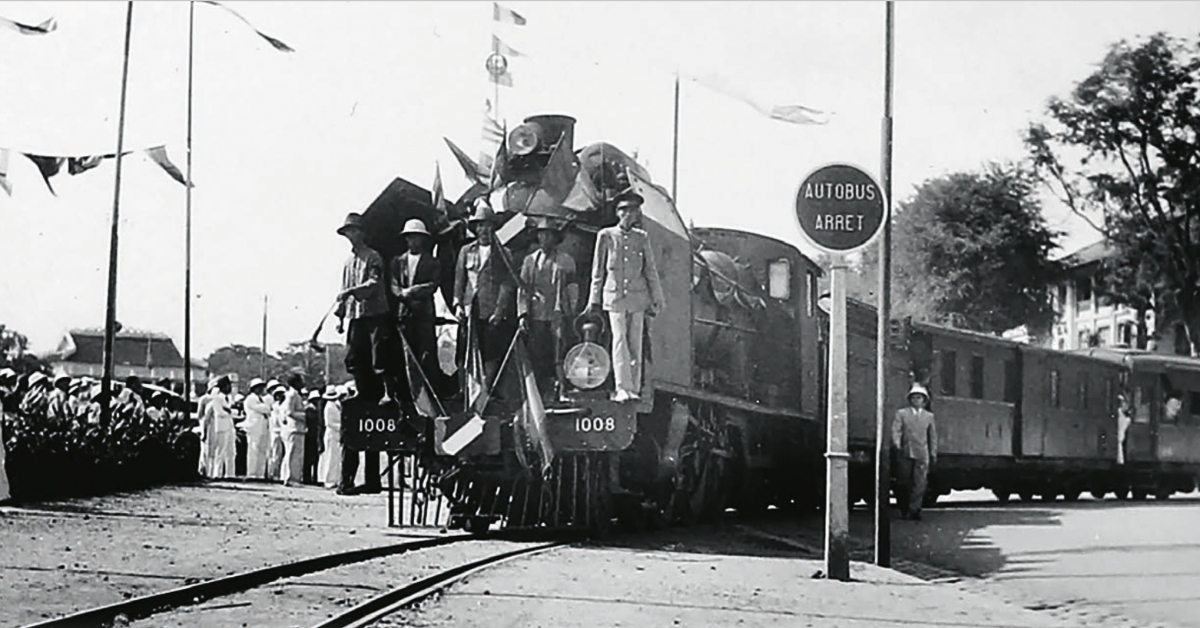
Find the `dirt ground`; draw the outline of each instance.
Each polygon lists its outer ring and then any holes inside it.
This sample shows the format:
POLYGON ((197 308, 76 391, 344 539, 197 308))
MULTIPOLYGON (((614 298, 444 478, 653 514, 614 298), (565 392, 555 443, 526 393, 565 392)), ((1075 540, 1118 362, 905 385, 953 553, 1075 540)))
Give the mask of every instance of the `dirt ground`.
MULTIPOLYGON (((170 487, 94 498, 0 507, 0 625, 21 625, 194 582, 289 561, 341 551, 402 542, 415 532, 388 528, 385 495, 339 496, 331 491, 314 487, 287 488, 267 483, 215 482, 188 486, 170 487)), ((431 529, 416 534, 438 534, 431 529)))

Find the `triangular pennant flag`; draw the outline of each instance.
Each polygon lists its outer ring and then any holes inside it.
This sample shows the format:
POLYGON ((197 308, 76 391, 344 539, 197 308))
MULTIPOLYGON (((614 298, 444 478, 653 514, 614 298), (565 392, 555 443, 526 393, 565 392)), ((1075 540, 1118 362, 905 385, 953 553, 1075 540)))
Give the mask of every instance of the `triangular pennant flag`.
POLYGON ((72 175, 76 175, 96 167, 101 163, 106 156, 84 156, 82 157, 71 157, 67 158, 68 173, 72 175))
POLYGON ((519 342, 515 350, 516 365, 521 388, 522 404, 514 419, 514 426, 519 427, 523 437, 518 450, 524 449, 536 455, 543 475, 550 469, 554 456, 554 450, 547 430, 545 410, 537 383, 537 379, 523 342, 519 342))
POLYGON ((795 124, 814 124, 823 125, 829 121, 824 117, 824 112, 799 105, 785 105, 783 106, 776 106, 772 108, 769 116, 773 119, 779 120, 795 124))
POLYGON ((10 197, 12 193, 12 187, 8 177, 9 167, 9 149, 0 148, 0 186, 10 197))
POLYGON ((50 178, 58 174, 67 159, 60 157, 25 154, 26 157, 36 165, 44 180, 50 192, 56 196, 56 192, 50 182, 50 178))
POLYGON ((600 195, 585 168, 581 164, 577 171, 573 187, 562 203, 563 207, 582 212, 594 210, 600 206, 600 195))
POLYGON ((486 175, 479 165, 448 138, 443 138, 447 144, 469 180, 482 184, 486 175))
MULTIPOLYGON (((509 156, 507 149, 507 143, 501 140, 491 170, 490 185, 490 189, 495 190, 500 188, 507 180, 509 156)), ((507 131, 506 126, 502 128, 501 137, 507 137, 507 131)))
POLYGON ((686 77, 713 91, 723 94, 748 105, 769 118, 795 124, 826 124, 828 120, 824 118, 825 112, 800 105, 769 105, 760 98, 750 95, 743 87, 715 74, 705 74, 686 77))
POLYGON ((432 187, 433 206, 442 214, 446 214, 447 205, 444 194, 442 179, 440 173, 440 164, 435 161, 435 175, 432 187))
POLYGON ((485 113, 484 117, 482 133, 482 139, 491 143, 498 143, 504 141, 504 128, 489 115, 485 113))
POLYGON ((529 198, 525 212, 536 215, 549 215, 571 191, 576 181, 574 158, 563 145, 562 138, 555 145, 543 173, 539 187, 529 198))
POLYGON ((445 411, 433 390, 427 374, 422 369, 417 358, 406 338, 401 333, 401 338, 405 353, 404 356, 408 382, 416 410, 422 417, 433 418, 446 415, 445 411))
POLYGON ((506 57, 522 57, 526 55, 504 43, 499 37, 494 34, 492 36, 492 46, 493 52, 500 54, 506 57))
POLYGON ((30 25, 14 21, 6 18, 0 17, 0 27, 4 27, 26 35, 42 35, 47 34, 56 30, 57 26, 55 18, 51 18, 37 25, 30 25))
POLYGON ((516 12, 504 6, 494 2, 493 5, 493 19, 497 22, 510 24, 518 26, 522 26, 526 24, 526 19, 516 12))
POLYGON ((215 0, 199 0, 205 4, 209 4, 223 9, 237 18, 253 30, 263 39, 269 43, 276 49, 282 52, 293 52, 295 50, 282 41, 266 34, 256 28, 245 18, 234 10, 215 0))
POLYGON ((146 155, 166 172, 170 176, 178 182, 189 187, 194 187, 187 180, 183 173, 171 162, 167 155, 165 146, 157 146, 145 150, 146 155))

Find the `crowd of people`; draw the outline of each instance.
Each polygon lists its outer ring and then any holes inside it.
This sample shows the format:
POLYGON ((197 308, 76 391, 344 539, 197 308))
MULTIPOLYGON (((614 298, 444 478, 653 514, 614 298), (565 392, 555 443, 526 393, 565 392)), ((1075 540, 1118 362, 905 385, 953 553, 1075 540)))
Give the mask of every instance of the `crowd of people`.
MULTIPOLYGON (((235 394, 230 376, 218 376, 210 380, 207 392, 197 402, 200 443, 198 470, 202 476, 212 479, 243 478, 249 480, 278 482, 288 486, 309 485, 337 489, 344 494, 377 492, 381 489, 378 477, 366 477, 361 485, 354 485, 354 472, 347 479, 343 477, 344 455, 357 456, 359 452, 344 452, 341 443, 342 401, 356 392, 354 383, 307 389, 302 375, 294 373, 282 381, 257 378, 250 380, 245 394, 235 394), (239 429, 244 435, 244 471, 239 473, 237 458, 239 429)), ((351 464, 356 468, 357 458, 351 464)))
MULTIPOLYGON (((52 375, 37 370, 20 376, 10 368, 0 369, 0 400, 5 412, 44 416, 51 421, 95 424, 100 423, 102 387, 98 380, 85 376, 76 378, 61 372, 52 375)), ((135 419, 170 420, 180 411, 179 405, 171 403, 171 395, 163 385, 170 386, 167 380, 150 386, 144 385, 138 376, 129 376, 122 383, 114 383, 111 406, 114 416, 128 416, 135 419)))

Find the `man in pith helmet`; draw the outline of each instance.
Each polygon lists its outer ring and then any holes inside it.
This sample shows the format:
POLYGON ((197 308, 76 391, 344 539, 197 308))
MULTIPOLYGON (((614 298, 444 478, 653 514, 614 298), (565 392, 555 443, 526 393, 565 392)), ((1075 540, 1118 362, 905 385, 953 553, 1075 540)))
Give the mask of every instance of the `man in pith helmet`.
POLYGON ((930 464, 936 464, 938 443, 934 415, 929 409, 929 394, 926 388, 920 384, 914 384, 907 397, 909 406, 897 411, 892 426, 892 445, 895 458, 895 467, 893 471, 898 481, 897 500, 903 518, 919 519, 926 488, 930 464))

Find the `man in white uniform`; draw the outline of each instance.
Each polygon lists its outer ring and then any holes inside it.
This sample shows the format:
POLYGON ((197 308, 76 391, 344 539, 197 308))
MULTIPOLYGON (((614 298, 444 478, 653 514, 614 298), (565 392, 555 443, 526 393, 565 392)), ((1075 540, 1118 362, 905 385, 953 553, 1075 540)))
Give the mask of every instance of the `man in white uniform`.
POLYGON ((318 479, 326 488, 337 488, 341 477, 341 416, 342 412, 341 399, 346 395, 344 387, 327 386, 323 397, 326 401, 323 416, 325 428, 324 441, 324 450, 320 456, 318 467, 318 479))
POLYGON ((207 462, 207 478, 216 479, 235 477, 236 441, 231 394, 232 386, 228 377, 223 376, 217 379, 217 389, 212 395, 206 406, 201 425, 203 438, 208 445, 201 449, 209 454, 207 462))
POLYGON ((271 403, 266 393, 266 383, 260 378, 253 378, 249 384, 249 392, 243 401, 246 418, 243 424, 247 442, 246 459, 246 478, 263 480, 267 478, 268 457, 270 442, 270 425, 271 403))
POLYGON ((281 433, 284 444, 284 461, 281 473, 281 479, 286 486, 298 486, 302 484, 304 443, 306 431, 305 418, 305 405, 303 397, 303 377, 298 374, 292 374, 287 381, 288 389, 285 393, 284 405, 285 419, 281 433))
POLYGON ((267 475, 267 479, 278 481, 281 477, 281 469, 285 454, 282 433, 284 423, 286 419, 286 408, 284 404, 287 388, 281 383, 275 380, 271 380, 266 387, 270 395, 271 411, 269 417, 269 437, 267 475))

